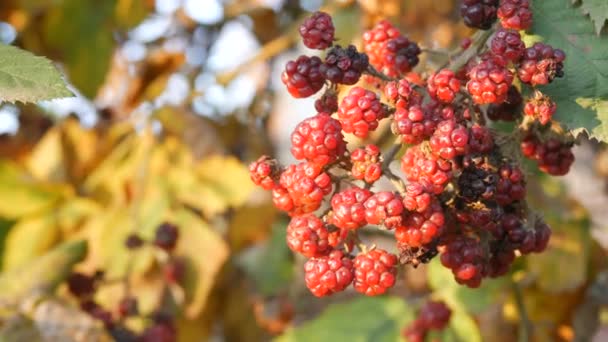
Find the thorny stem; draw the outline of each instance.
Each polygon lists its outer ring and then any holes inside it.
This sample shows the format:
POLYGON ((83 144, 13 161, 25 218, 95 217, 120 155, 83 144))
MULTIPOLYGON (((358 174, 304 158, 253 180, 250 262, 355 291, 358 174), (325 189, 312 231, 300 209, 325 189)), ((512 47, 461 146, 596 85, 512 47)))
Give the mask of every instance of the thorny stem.
POLYGON ((405 192, 405 185, 402 179, 393 173, 390 169, 390 165, 399 151, 401 150, 402 145, 399 138, 397 138, 394 143, 391 147, 383 156, 383 161, 381 167, 383 173, 393 184, 402 196, 405 192))
POLYGON ((470 46, 466 49, 459 48, 454 54, 459 54, 455 59, 451 60, 439 69, 447 68, 455 72, 459 70, 465 65, 467 64, 470 59, 479 54, 479 52, 485 45, 487 41, 494 32, 494 28, 489 30, 478 30, 472 37, 472 42, 470 46))
POLYGON ((396 79, 390 77, 382 73, 377 70, 370 64, 367 69, 366 72, 371 75, 384 81, 396 81, 396 79))
POLYGON ((521 289, 517 283, 513 281, 512 286, 513 292, 520 319, 519 331, 519 335, 518 342, 526 342, 530 341, 531 330, 532 326, 527 313, 525 306, 521 289))

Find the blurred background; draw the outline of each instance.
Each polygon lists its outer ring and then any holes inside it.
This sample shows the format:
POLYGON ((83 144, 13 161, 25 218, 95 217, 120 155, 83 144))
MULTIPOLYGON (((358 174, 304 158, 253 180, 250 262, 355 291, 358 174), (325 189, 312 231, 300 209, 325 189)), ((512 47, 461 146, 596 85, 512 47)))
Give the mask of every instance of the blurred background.
MULTIPOLYGON (((316 54, 302 45, 296 32, 299 22, 319 7, 333 15, 338 43, 359 45, 362 32, 386 17, 423 48, 437 52, 425 54, 417 70, 422 73, 445 62, 444 50, 454 48, 471 33, 460 21, 457 0, 233 0, 1 0, 0 5, 0 41, 52 59, 65 75, 76 97, 43 102, 36 105, 0 103, 0 260, 3 273, 21 271, 65 242, 86 239, 89 251, 74 270, 87 275, 103 269, 104 279, 95 292, 94 301, 115 315, 121 299, 130 294, 136 295, 141 316, 123 322, 130 330, 141 331, 149 327, 149 317, 162 308, 169 312, 179 341, 264 341, 277 337, 282 341, 395 341, 421 301, 429 296, 444 299, 457 312, 444 341, 515 341, 521 320, 507 280, 488 281, 478 290, 463 289, 454 283, 449 272, 435 263, 401 271, 399 282, 389 297, 363 298, 348 291, 329 299, 316 299, 307 291, 302 278, 302 259, 291 254, 285 243, 286 216, 275 211, 269 193, 253 187, 246 166, 262 154, 276 155, 281 162, 290 163, 289 137, 297 122, 314 114, 314 98, 294 100, 279 79, 285 63, 301 54, 316 54), (130 251, 124 243, 132 232, 150 240, 163 221, 177 225, 179 234, 176 250, 169 260, 149 246, 130 251), (167 282, 168 267, 179 267, 178 278, 167 282)), ((608 303, 608 274, 605 274, 608 156, 602 146, 582 139, 572 173, 558 180, 530 172, 530 202, 555 229, 548 252, 518 263, 511 277, 520 283, 529 321, 534 327, 534 341, 572 341, 576 329, 593 333, 595 327, 608 317, 601 304, 608 303)), ((0 324, 9 341, 24 339, 32 325, 54 327, 57 340, 111 340, 110 333, 78 310, 77 301, 62 284, 52 302, 53 311, 38 311, 28 295, 8 295, 0 303, 0 324), (37 314, 27 319, 16 313, 26 304, 37 314), (79 325, 67 324, 76 317, 79 325)), ((37 282, 54 267, 10 281, 37 282)), ((368 236, 380 245, 392 246, 387 236, 368 236)), ((382 128, 368 140, 380 140, 382 128)))

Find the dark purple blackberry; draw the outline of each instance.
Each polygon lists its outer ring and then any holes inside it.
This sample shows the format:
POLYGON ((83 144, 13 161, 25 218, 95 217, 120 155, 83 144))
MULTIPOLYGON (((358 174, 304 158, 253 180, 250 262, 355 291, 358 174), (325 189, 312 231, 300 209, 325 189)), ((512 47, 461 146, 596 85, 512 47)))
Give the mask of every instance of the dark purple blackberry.
POLYGON ((359 53, 354 45, 350 45, 346 48, 343 48, 339 45, 335 45, 328 53, 323 64, 321 65, 319 69, 324 78, 334 83, 350 85, 357 83, 362 73, 369 67, 369 61, 367 55, 363 53, 359 53))
POLYGON ((460 12, 465 24, 470 27, 485 30, 489 29, 496 20, 497 18, 497 12, 499 1, 497 0, 463 0, 460 8, 460 12))
POLYGON ((500 104, 490 104, 487 111, 488 117, 491 120, 496 121, 500 120, 505 121, 514 121, 521 116, 522 110, 523 99, 519 91, 515 86, 511 86, 508 91, 506 101, 500 104))
POLYGON ((303 40, 304 45, 312 49, 316 49, 323 50, 333 45, 335 29, 330 15, 326 13, 317 11, 313 14, 302 23, 299 28, 299 32, 303 40))
POLYGON ((133 250, 140 248, 144 243, 144 240, 139 236, 135 234, 130 234, 125 241, 125 245, 128 249, 133 250))
POLYGON ((157 228, 154 243, 158 247, 167 251, 170 251, 174 249, 176 244, 179 233, 178 231, 178 227, 170 223, 165 222, 157 228))

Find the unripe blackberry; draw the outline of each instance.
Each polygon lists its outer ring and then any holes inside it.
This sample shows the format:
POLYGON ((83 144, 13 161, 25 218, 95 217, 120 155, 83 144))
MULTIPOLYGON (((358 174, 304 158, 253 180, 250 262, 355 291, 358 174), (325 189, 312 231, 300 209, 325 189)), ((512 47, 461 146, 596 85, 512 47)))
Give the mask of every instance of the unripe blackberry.
POLYGON ((495 121, 501 120, 506 121, 515 121, 521 114, 523 99, 520 92, 515 86, 511 86, 508 91, 506 100, 500 104, 489 104, 487 112, 488 118, 495 121))
POLYGON ((249 169, 250 177, 253 183, 261 187, 266 190, 271 190, 275 185, 278 179, 279 173, 279 167, 277 161, 263 154, 257 161, 253 162, 249 165, 249 169))
POLYGON ((351 85, 356 84, 363 72, 366 71, 369 65, 369 61, 367 55, 358 52, 356 48, 352 45, 349 45, 346 49, 336 44, 328 53, 323 64, 318 68, 324 78, 333 83, 351 85))
POLYGON ((396 256, 381 249, 374 249, 365 253, 361 253, 357 255, 354 261, 354 281, 353 285, 355 290, 368 296, 372 296, 384 294, 386 290, 394 286, 396 279, 397 271, 396 266, 398 261, 396 256))
POLYGON ((305 20, 299 27, 299 32, 303 40, 304 45, 312 49, 317 49, 322 50, 328 48, 333 44, 335 31, 331 16, 328 14, 323 12, 317 11, 305 20))
POLYGON ((310 259, 304 264, 305 276, 305 283, 314 296, 321 297, 333 294, 333 293, 342 291, 353 281, 353 263, 349 257, 344 255, 341 251, 333 250, 329 255, 310 259))
POLYGON ((287 199, 283 199, 285 193, 282 189, 286 190, 291 200, 291 206, 284 206, 292 208, 287 211, 291 216, 295 216, 315 211, 319 208, 324 197, 332 191, 332 181, 328 174, 324 172, 320 166, 312 163, 305 162, 295 165, 289 165, 281 175, 279 183, 281 187, 273 189, 273 199, 277 205, 277 201, 275 197, 289 204, 287 199))
POLYGON ((551 120, 553 115, 556 111, 557 107, 556 103, 547 96, 537 91, 531 99, 525 104, 524 109, 524 113, 528 116, 530 116, 537 119, 540 123, 544 125, 548 124, 551 120))
POLYGON ((413 105, 408 108, 397 108, 394 114, 393 120, 391 124, 391 129, 393 133, 400 136, 402 142, 408 144, 417 144, 427 139, 432 135, 436 128, 436 124, 432 117, 425 112, 419 105, 413 105))
POLYGON ((439 248, 441 253, 440 260, 443 265, 452 270, 455 280, 460 284, 473 288, 479 287, 484 275, 484 269, 483 265, 484 251, 478 240, 471 237, 467 237, 462 235, 457 235, 449 238, 446 244, 439 248))
POLYGON ((535 231, 535 243, 533 252, 538 253, 543 252, 546 248, 550 239, 551 233, 551 229, 546 223, 541 220, 537 220, 534 227, 535 231))
POLYGON ((497 16, 498 0, 462 0, 460 9, 460 13, 463 18, 465 24, 470 27, 485 30, 489 29, 496 20, 497 16))
POLYGON ((469 134, 466 128, 452 120, 446 120, 439 123, 436 130, 430 140, 431 151, 437 156, 447 160, 453 159, 457 156, 467 153, 468 147, 469 134))
POLYGON ((175 248, 179 234, 178 228, 177 226, 167 222, 165 222, 158 226, 155 233, 155 237, 154 244, 158 247, 166 251, 170 252, 175 248))
POLYGON ((452 103, 460 89, 460 81, 456 77, 453 71, 446 69, 442 69, 437 73, 430 76, 427 81, 427 87, 429 94, 432 98, 445 103, 452 103))
POLYGON ((406 109, 411 106, 416 105, 420 105, 422 102, 422 98, 421 94, 415 91, 413 86, 407 79, 403 78, 398 81, 392 81, 387 83, 384 89, 384 93, 387 99, 390 103, 394 104, 397 109, 406 109))
POLYGON ((423 306, 418 315, 418 319, 422 321, 422 323, 427 329, 440 330, 444 329, 448 325, 451 315, 451 311, 445 303, 441 301, 429 301, 423 306))
POLYGON ((320 256, 328 254, 333 249, 329 244, 329 233, 323 221, 317 217, 311 214, 305 214, 305 215, 293 217, 287 227, 287 234, 286 238, 288 247, 293 251, 301 254, 308 258, 320 256))
POLYGON ((521 146, 522 154, 527 157, 536 161, 540 170, 549 174, 556 176, 561 176, 567 174, 575 158, 571 150, 572 148, 572 143, 563 143, 555 138, 551 138, 542 144, 535 136, 528 136, 522 141, 521 146))
POLYGON ((321 67, 322 63, 320 58, 315 56, 310 57, 303 55, 293 61, 289 61, 286 65, 285 70, 281 76, 281 80, 286 86, 290 94, 296 98, 303 98, 308 97, 316 93, 324 86, 325 78, 321 71, 321 67))
POLYGON ((551 82, 556 77, 563 77, 563 63, 566 57, 565 53, 559 49, 554 49, 549 45, 538 42, 526 49, 517 70, 519 79, 523 82, 533 86, 540 85, 545 85, 551 82))
POLYGON ((273 203, 277 209, 281 210, 285 212, 291 212, 294 208, 294 203, 287 189, 283 188, 283 187, 279 185, 272 188, 272 197, 273 203))
POLYGON ((403 202, 405 209, 412 211, 422 212, 426 211, 434 199, 434 194, 430 193, 431 185, 425 185, 420 182, 412 182, 406 186, 406 190, 403 202))
POLYGON ((525 198, 526 192, 525 181, 523 173, 517 166, 513 166, 506 164, 499 169, 498 174, 499 178, 496 184, 496 190, 495 199, 498 204, 504 206, 523 199, 525 198))
POLYGON ((407 213, 402 225, 396 228, 395 233, 395 237, 398 242, 412 247, 420 247, 430 243, 442 234, 445 223, 445 218, 443 210, 438 202, 432 202, 425 211, 407 213))
POLYGON ((370 30, 366 31, 363 36, 364 51, 368 54, 371 64, 376 68, 390 77, 397 77, 411 71, 413 67, 417 65, 419 61, 418 55, 422 52, 416 43, 409 40, 399 32, 400 31, 387 20, 383 20, 370 30))
POLYGON ((469 80, 467 84, 467 89, 476 104, 499 104, 506 100, 508 91, 513 81, 513 75, 508 69, 503 66, 498 64, 491 60, 487 60, 481 62, 471 69, 468 74, 469 80))
POLYGON ((508 60, 512 62, 518 62, 521 58, 525 50, 525 43, 521 39, 519 32, 510 30, 499 29, 492 38, 491 43, 491 49, 492 53, 502 56, 508 60))
POLYGON ((378 180, 382 174, 382 170, 380 156, 380 149, 375 145, 370 144, 365 146, 366 147, 353 150, 350 157, 352 165, 351 173, 353 178, 366 181, 366 183, 371 184, 378 180))
POLYGON ((417 146, 408 149, 401 159, 401 168, 409 182, 417 182, 425 186, 430 184, 432 193, 437 194, 441 193, 444 189, 446 184, 451 179, 452 166, 451 162, 440 158, 432 154, 424 152, 417 146))
POLYGON ((347 229, 357 229, 363 226, 367 223, 366 220, 364 202, 373 195, 369 190, 356 187, 353 187, 336 194, 332 197, 331 202, 332 211, 328 217, 328 221, 332 224, 340 228, 347 229))
POLYGON ((369 132, 374 131, 378 126, 380 120, 386 117, 386 112, 376 93, 360 87, 352 87, 347 96, 343 98, 338 111, 338 119, 342 126, 343 131, 347 133, 353 133, 356 137, 364 138, 368 136, 369 132))
POLYGON ((320 113, 315 116, 306 119, 298 124, 291 136, 291 140, 292 144, 291 151, 294 158, 300 160, 304 159, 312 163, 322 166, 332 163, 342 156, 343 156, 346 150, 346 145, 342 133, 342 127, 339 122, 331 117, 326 113, 320 113))
POLYGON ((404 209, 401 196, 395 193, 388 191, 383 191, 375 194, 370 197, 364 202, 366 221, 370 224, 380 225, 382 224, 387 228, 391 229, 401 225, 404 209))
POLYGON ((469 128, 469 142, 468 142, 471 153, 477 153, 484 154, 488 153, 493 150, 494 144, 494 140, 492 135, 489 129, 484 126, 482 126, 475 124, 469 128))
POLYGON ((521 30, 526 30, 531 27, 533 18, 532 10, 530 8, 529 0, 500 0, 500 5, 497 12, 497 15, 500 20, 501 26, 508 29, 521 30))

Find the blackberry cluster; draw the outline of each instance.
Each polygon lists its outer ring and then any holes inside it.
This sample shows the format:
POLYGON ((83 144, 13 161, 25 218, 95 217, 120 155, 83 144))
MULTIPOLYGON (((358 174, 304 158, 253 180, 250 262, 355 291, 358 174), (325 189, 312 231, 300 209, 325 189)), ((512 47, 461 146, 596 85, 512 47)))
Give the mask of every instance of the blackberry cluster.
POLYGON ((427 301, 419 311, 416 319, 405 328, 402 333, 403 337, 407 339, 410 342, 424 342, 426 336, 430 330, 441 330, 445 329, 449 322, 451 315, 451 310, 443 301, 427 301))
POLYGON ((329 14, 322 12, 316 12, 306 19, 299 27, 299 32, 303 40, 303 44, 312 49, 316 49, 323 50, 333 45, 335 28, 334 28, 331 16, 329 14))
MULTIPOLYGON (((556 108, 551 100, 538 91, 525 100, 526 87, 545 84, 562 74, 564 56, 561 51, 542 44, 526 48, 516 28, 528 27, 527 0, 463 0, 461 10, 468 26, 490 29, 498 16, 503 27, 496 29, 487 52, 430 74, 426 79, 410 69, 418 63, 419 49, 386 20, 364 34, 365 54, 353 47, 332 46, 323 61, 301 58, 302 69, 287 75, 286 84, 295 86, 297 96, 318 91, 323 85, 310 86, 318 73, 328 87, 315 104, 318 113, 298 124, 291 137, 291 153, 300 163, 282 167, 270 157, 259 158, 250 167, 252 181, 265 189, 271 189, 275 205, 292 217, 287 229, 287 244, 291 250, 308 258, 304 268, 306 285, 315 296, 327 296, 351 287, 365 295, 381 295, 395 285, 400 265, 418 265, 439 256, 442 265, 451 270, 456 281, 464 286, 479 287, 484 278, 505 275, 516 257, 545 249, 551 234, 550 227, 530 213, 526 200, 526 180, 510 145, 521 143, 521 154, 536 161, 540 170, 555 175, 565 174, 574 160, 570 138, 558 134, 552 116, 556 108), (381 249, 367 245, 362 231, 375 228, 394 236, 394 248, 381 249), (396 140, 390 150, 382 151, 378 145, 370 144, 370 133, 383 124, 383 119, 396 140), (521 134, 505 137, 486 127, 486 115, 491 120, 516 121, 521 134), (344 138, 347 132, 364 141, 356 147, 348 145, 344 138), (381 177, 391 182, 395 188, 379 190, 374 187, 381 177), (399 156, 401 173, 389 168, 395 156, 399 156), (524 84, 512 85, 516 74, 524 84), (300 84, 291 75, 296 75, 305 81, 300 84), (355 85, 346 90, 340 84, 355 85), (308 64, 316 68, 311 75, 308 64), (339 91, 345 92, 338 102, 339 91), (363 73, 367 78, 358 83, 363 73)), ((302 26, 307 46, 326 49, 333 44, 333 34, 325 36, 331 26, 327 16, 316 13, 302 26)), ((449 318, 449 309, 433 304, 407 336, 423 338, 429 329, 440 329, 449 318)), ((470 42, 479 47, 487 42, 470 42)))

